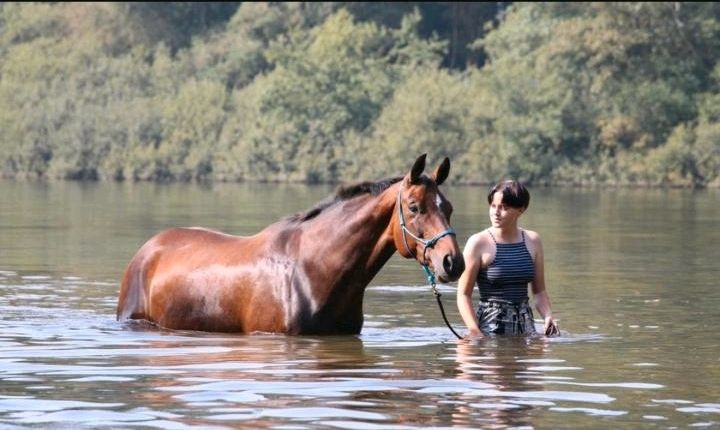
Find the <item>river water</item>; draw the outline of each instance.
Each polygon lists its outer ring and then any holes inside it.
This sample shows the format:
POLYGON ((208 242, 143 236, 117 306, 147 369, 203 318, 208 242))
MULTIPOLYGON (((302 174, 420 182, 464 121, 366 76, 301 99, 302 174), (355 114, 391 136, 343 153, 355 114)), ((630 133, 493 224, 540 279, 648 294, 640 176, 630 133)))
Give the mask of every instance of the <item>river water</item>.
MULTIPOLYGON (((120 279, 128 261, 142 243, 158 231, 171 226, 205 226, 245 236, 284 216, 307 208, 331 193, 333 187, 249 184, 188 185, 0 182, 0 428, 276 428, 405 429, 426 428, 720 428, 720 264, 720 195, 719 191, 531 189, 532 201, 520 224, 541 233, 545 247, 547 284, 564 336, 557 338, 503 338, 459 344, 445 326, 418 264, 395 255, 366 291, 364 329, 360 336, 326 337, 250 336, 162 330, 151 326, 115 322, 115 308, 120 279)), ((485 187, 444 187, 456 210, 452 222, 462 246, 471 233, 487 226, 485 187)), ((439 286, 450 320, 463 332, 454 303, 455 284, 439 286)))

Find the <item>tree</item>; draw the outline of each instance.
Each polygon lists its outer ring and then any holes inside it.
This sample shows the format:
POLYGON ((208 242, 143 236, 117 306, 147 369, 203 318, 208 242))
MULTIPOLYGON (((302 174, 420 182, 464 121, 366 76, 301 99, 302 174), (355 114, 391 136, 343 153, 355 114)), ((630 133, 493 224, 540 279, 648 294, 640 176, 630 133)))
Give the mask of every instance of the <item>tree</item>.
POLYGON ((256 80, 247 93, 254 94, 256 110, 247 124, 246 147, 252 160, 247 169, 260 173, 269 172, 276 178, 314 182, 337 180, 345 164, 353 162, 342 158, 337 154, 344 154, 345 136, 348 132, 365 130, 372 124, 391 95, 394 87, 413 68, 438 63, 442 44, 432 41, 426 42, 417 37, 416 29, 419 18, 417 14, 410 16, 400 29, 392 30, 380 27, 373 23, 356 23, 348 11, 340 10, 309 33, 298 30, 272 44, 268 58, 275 69, 265 77, 256 80))
POLYGON ((620 170, 604 164, 628 160, 663 144, 675 127, 696 117, 697 111, 693 95, 702 90, 714 65, 719 33, 717 24, 718 8, 715 4, 641 3, 614 3, 564 4, 515 4, 509 9, 504 22, 480 42, 491 58, 483 71, 487 73, 501 109, 496 126, 499 136, 509 148, 510 173, 533 180, 557 178, 558 171, 572 171, 572 165, 587 168, 594 160, 596 173, 620 170))

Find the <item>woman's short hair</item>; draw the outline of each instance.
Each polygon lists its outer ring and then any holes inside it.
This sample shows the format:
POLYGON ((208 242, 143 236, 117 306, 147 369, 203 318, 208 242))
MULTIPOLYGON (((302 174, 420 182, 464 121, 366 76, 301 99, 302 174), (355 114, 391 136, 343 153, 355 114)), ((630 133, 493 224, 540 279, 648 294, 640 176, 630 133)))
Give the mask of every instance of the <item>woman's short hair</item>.
POLYGON ((522 209, 526 209, 529 205, 530 195, 527 189, 519 181, 513 180, 499 181, 495 186, 493 186, 488 195, 488 204, 492 203, 495 193, 500 192, 503 194, 502 203, 510 207, 522 209))

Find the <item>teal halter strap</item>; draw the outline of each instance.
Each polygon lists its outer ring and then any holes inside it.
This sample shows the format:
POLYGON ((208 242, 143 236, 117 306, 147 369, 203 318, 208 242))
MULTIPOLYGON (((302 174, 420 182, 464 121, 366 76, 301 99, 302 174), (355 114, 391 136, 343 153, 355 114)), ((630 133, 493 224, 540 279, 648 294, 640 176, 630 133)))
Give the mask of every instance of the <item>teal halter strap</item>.
MULTIPOLYGON (((425 240, 410 232, 406 225, 402 207, 401 189, 398 193, 397 204, 398 209, 400 226, 403 233, 403 241, 407 251, 410 255, 414 256, 415 254, 410 248, 407 239, 406 234, 416 241, 424 245, 423 254, 423 260, 425 260, 425 254, 428 248, 432 249, 439 240, 448 235, 456 236, 455 231, 451 228, 449 228, 428 240, 425 240)), ((425 264, 421 263, 425 268, 426 272, 430 272, 429 271, 425 264)))
POLYGON ((428 248, 432 249, 439 240, 448 235, 456 236, 455 232, 451 227, 427 240, 422 239, 411 232, 407 229, 402 208, 401 189, 398 193, 397 203, 399 215, 399 221, 403 235, 403 241, 407 251, 413 257, 415 253, 410 248, 407 239, 406 234, 410 235, 416 241, 424 245, 423 254, 423 262, 420 263, 424 271, 429 284, 431 285, 432 291, 435 296, 441 312, 444 321, 449 329, 459 339, 463 339, 453 328, 446 316, 441 300, 441 295, 436 286, 436 278, 434 273, 429 267, 429 265, 424 263, 426 259, 425 255, 428 248))

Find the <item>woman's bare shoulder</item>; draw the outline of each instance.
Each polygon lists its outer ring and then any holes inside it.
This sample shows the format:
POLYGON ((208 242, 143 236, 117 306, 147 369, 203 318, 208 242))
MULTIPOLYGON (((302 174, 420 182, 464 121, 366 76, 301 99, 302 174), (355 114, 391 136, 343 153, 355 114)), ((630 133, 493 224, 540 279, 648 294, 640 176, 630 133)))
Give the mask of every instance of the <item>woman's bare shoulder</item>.
POLYGON ((491 236, 487 230, 483 230, 472 235, 468 238, 465 248, 467 250, 474 250, 478 251, 484 248, 491 240, 491 236))
POLYGON ((525 229, 523 229, 523 230, 525 234, 528 239, 534 242, 538 242, 542 239, 540 239, 540 235, 536 231, 525 229))
POLYGON ((476 243, 491 240, 491 236, 488 230, 486 229, 469 236, 468 243, 472 242, 476 243))

